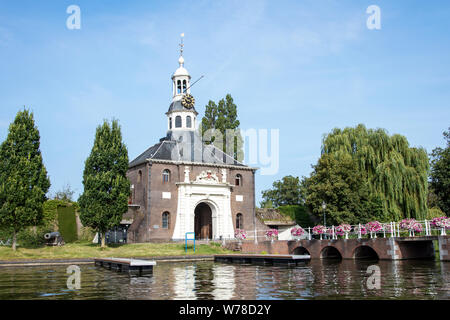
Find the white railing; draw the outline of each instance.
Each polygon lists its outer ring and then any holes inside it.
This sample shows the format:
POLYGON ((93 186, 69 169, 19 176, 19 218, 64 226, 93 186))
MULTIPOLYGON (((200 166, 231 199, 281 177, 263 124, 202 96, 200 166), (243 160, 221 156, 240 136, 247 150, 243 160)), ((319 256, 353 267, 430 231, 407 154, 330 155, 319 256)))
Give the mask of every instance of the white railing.
MULTIPOLYGON (((380 230, 372 231, 367 230, 366 224, 351 225, 351 230, 346 233, 336 231, 337 226, 326 226, 326 232, 321 234, 313 234, 313 227, 304 228, 305 232, 302 238, 310 240, 315 239, 336 239, 340 236, 347 240, 351 236, 356 236, 356 238, 360 239, 366 236, 370 238, 375 238, 380 237, 384 238, 391 237, 393 238, 403 236, 413 237, 418 236, 426 236, 447 235, 447 228, 437 227, 432 225, 430 220, 415 221, 421 225, 421 231, 416 231, 413 229, 401 229, 401 222, 395 222, 379 223, 383 226, 380 230)), ((269 240, 266 236, 267 229, 262 230, 246 230, 247 236, 245 240, 253 240, 256 242, 269 240)), ((229 239, 222 239, 224 242, 228 240, 237 241, 236 237, 229 239)))

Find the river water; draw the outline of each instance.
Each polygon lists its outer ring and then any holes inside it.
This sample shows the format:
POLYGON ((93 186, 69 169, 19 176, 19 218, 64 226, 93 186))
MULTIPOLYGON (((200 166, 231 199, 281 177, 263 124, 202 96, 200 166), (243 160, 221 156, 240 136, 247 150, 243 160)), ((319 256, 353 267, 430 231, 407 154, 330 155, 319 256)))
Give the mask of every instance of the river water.
POLYGON ((70 290, 67 286, 67 266, 27 267, 12 267, 0 268, 0 299, 150 299, 154 300, 161 299, 303 299, 450 299, 450 263, 435 261, 368 261, 346 260, 339 261, 321 260, 313 260, 300 266, 292 267, 284 267, 226 264, 209 261, 195 262, 157 263, 152 275, 138 277, 112 271, 91 265, 81 265, 81 288, 70 290), (370 265, 379 266, 380 276, 379 289, 370 284, 377 273, 367 272, 370 265))

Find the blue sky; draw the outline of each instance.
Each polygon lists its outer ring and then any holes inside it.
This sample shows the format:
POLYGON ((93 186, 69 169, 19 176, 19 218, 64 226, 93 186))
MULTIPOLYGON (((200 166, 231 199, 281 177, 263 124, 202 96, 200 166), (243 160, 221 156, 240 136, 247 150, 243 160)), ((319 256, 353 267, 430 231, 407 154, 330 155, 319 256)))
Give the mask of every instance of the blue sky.
POLYGON ((24 105, 32 110, 41 134, 41 148, 52 184, 52 193, 69 183, 78 194, 82 192, 82 174, 85 160, 91 149, 96 127, 105 119, 119 119, 130 160, 158 141, 166 132, 166 112, 171 100, 171 75, 177 67, 179 34, 185 32, 185 65, 194 79, 206 75, 192 90, 201 117, 208 100, 218 101, 230 92, 238 106, 238 113, 242 129, 280 129, 280 168, 277 175, 256 177, 256 191, 259 202, 261 191, 271 187, 272 182, 289 174, 297 176, 309 175, 312 165, 319 159, 322 136, 336 127, 354 126, 361 122, 370 128, 384 128, 391 134, 398 133, 406 136, 412 146, 422 146, 429 152, 437 146, 443 146, 442 132, 450 126, 450 3, 446 1, 275 1, 77 1, 8 1, 0 0, 0 141, 6 138, 9 123, 24 105), (81 30, 68 30, 66 8, 73 3, 81 7, 81 30), (374 4, 381 8, 381 30, 368 30, 366 7, 374 4))

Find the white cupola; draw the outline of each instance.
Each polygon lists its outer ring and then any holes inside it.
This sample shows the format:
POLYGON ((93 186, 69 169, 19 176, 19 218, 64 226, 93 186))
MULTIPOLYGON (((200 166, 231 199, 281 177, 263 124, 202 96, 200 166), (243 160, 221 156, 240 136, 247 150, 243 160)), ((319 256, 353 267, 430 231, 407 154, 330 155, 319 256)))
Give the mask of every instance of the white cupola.
POLYGON ((168 131, 195 131, 196 125, 196 119, 197 113, 194 107, 195 99, 191 96, 190 85, 191 76, 184 66, 183 48, 184 48, 183 40, 184 34, 181 34, 180 52, 180 56, 178 60, 179 66, 173 74, 171 78, 172 80, 172 88, 173 92, 172 102, 170 105, 169 110, 166 114, 168 118, 168 131))

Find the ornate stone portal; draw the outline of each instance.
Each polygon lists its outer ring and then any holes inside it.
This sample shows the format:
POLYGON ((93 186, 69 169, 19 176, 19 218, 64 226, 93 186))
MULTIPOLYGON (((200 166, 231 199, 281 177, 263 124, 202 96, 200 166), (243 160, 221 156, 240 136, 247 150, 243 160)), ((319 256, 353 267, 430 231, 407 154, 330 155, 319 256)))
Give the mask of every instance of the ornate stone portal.
POLYGON ((217 176, 209 170, 204 171, 192 181, 186 182, 189 172, 189 168, 185 168, 185 182, 177 183, 178 189, 178 206, 174 231, 172 239, 184 239, 186 232, 195 232, 196 228, 196 209, 199 205, 204 204, 208 205, 211 210, 212 228, 209 239, 234 238, 234 230, 232 218, 230 201, 231 189, 231 184, 224 182, 220 182, 217 176))

